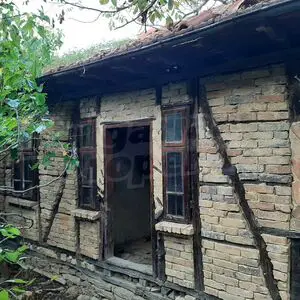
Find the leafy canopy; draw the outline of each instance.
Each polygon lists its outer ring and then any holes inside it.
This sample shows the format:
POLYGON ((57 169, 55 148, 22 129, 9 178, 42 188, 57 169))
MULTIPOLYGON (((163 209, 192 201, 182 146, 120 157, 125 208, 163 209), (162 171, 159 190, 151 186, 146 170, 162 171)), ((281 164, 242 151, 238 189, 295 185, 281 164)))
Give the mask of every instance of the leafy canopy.
POLYGON ((60 37, 56 35, 51 31, 50 20, 41 9, 37 14, 21 13, 12 1, 1 1, 0 6, 0 112, 0 152, 2 155, 8 146, 12 149, 31 138, 33 133, 39 133, 51 125, 51 121, 46 118, 47 114, 46 95, 43 91, 43 86, 37 84, 36 78, 41 75, 42 68, 49 62, 54 52, 60 45, 60 37))
POLYGON ((177 24, 176 22, 188 16, 198 14, 205 5, 209 5, 209 6, 222 3, 225 4, 230 2, 233 0, 94 0, 96 1, 84 0, 80 1, 74 0, 47 0, 50 2, 65 4, 68 9, 63 9, 59 16, 60 22, 63 22, 65 17, 65 12, 69 10, 69 8, 87 9, 96 12, 99 14, 96 20, 102 16, 109 18, 111 28, 119 28, 125 26, 130 23, 135 23, 143 25, 161 25, 171 27, 177 24))

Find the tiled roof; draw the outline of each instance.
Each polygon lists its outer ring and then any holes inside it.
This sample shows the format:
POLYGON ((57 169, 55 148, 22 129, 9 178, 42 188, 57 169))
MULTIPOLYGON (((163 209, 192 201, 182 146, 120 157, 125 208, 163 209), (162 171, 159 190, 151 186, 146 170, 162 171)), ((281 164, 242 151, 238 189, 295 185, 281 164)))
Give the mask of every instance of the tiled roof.
POLYGON ((62 65, 57 68, 48 70, 45 75, 67 70, 77 67, 92 63, 111 56, 116 56, 121 54, 125 54, 129 50, 138 49, 144 46, 172 37, 204 27, 214 24, 217 24, 227 19, 231 19, 239 15, 268 6, 283 0, 235 0, 229 4, 220 5, 202 12, 198 15, 183 20, 178 23, 172 28, 159 28, 161 29, 153 28, 149 29, 146 33, 140 34, 137 39, 112 50, 101 51, 95 55, 86 59, 85 61, 68 65, 62 65))

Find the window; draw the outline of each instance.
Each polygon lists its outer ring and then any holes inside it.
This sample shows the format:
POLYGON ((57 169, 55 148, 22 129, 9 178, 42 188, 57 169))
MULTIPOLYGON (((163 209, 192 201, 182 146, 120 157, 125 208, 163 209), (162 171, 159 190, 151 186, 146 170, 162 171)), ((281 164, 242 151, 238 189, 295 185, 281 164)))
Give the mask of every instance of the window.
MULTIPOLYGON (((32 168, 37 161, 37 157, 36 146, 37 139, 33 138, 33 139, 23 144, 20 151, 18 160, 14 162, 13 167, 13 186, 14 190, 19 191, 25 191, 33 187, 37 184, 38 170, 32 168)), ((34 188, 28 191, 23 193, 16 193, 16 196, 35 201, 37 200, 37 192, 34 188)))
POLYGON ((189 219, 188 212, 189 212, 188 205, 188 175, 189 171, 188 166, 188 137, 187 139, 189 122, 188 119, 188 107, 182 107, 180 108, 166 109, 163 113, 163 152, 164 198, 166 218, 175 219, 189 219))
POLYGON ((92 209, 98 209, 97 196, 96 171, 96 133, 95 118, 90 120, 86 120, 81 122, 79 126, 78 138, 79 150, 80 167, 80 171, 79 198, 79 205, 81 208, 92 209))

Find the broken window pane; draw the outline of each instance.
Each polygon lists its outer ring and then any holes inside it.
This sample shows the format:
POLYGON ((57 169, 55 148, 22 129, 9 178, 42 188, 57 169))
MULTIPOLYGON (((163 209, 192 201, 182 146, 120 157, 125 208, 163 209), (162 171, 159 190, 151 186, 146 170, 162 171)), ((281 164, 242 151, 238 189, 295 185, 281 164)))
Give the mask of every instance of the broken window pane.
POLYGON ((182 141, 182 127, 183 129, 182 122, 183 120, 181 112, 173 112, 175 113, 170 113, 166 115, 166 120, 165 137, 165 141, 168 143, 178 143, 182 141))

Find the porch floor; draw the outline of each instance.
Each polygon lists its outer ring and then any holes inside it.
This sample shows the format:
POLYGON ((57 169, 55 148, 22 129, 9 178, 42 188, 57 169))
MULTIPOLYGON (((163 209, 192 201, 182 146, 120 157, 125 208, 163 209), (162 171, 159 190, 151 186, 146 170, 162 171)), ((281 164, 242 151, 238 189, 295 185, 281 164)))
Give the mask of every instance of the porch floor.
POLYGON ((148 265, 152 265, 152 245, 151 240, 147 240, 144 238, 132 242, 120 245, 115 246, 115 256, 122 258, 122 259, 130 261, 135 263, 148 265))

